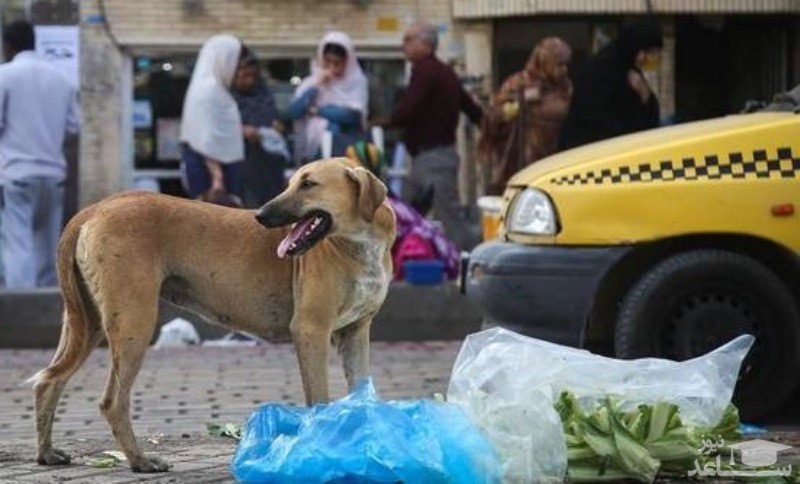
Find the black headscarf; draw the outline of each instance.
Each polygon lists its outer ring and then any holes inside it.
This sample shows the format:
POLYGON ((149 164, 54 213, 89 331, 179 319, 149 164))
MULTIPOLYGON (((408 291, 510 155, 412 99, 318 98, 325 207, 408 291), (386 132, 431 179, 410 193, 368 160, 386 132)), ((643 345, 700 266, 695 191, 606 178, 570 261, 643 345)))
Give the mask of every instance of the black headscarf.
POLYGON ((562 129, 559 150, 575 147, 591 142, 655 127, 659 121, 659 108, 655 93, 650 97, 647 103, 643 104, 638 94, 628 85, 628 71, 640 71, 635 64, 636 53, 663 46, 661 26, 653 21, 647 20, 628 25, 622 30, 617 38, 578 68, 573 78, 574 92, 571 107, 562 129))
POLYGON ((651 20, 646 20, 627 25, 623 29, 619 36, 612 44, 610 48, 614 49, 619 60, 626 69, 634 66, 636 54, 641 51, 645 51, 654 48, 663 48, 663 33, 660 24, 651 20))

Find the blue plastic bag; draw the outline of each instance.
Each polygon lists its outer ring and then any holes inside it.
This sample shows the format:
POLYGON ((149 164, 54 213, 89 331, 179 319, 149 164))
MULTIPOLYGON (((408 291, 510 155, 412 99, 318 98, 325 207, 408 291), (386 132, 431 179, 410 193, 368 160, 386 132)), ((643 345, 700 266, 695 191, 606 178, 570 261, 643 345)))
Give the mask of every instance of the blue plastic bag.
POLYGON ((383 402, 377 395, 371 380, 367 379, 350 395, 338 401, 310 408, 273 404, 262 405, 248 420, 243 436, 231 465, 232 472, 238 481, 250 483, 296 482, 313 483, 499 483, 502 473, 495 452, 481 432, 458 406, 428 400, 383 402))

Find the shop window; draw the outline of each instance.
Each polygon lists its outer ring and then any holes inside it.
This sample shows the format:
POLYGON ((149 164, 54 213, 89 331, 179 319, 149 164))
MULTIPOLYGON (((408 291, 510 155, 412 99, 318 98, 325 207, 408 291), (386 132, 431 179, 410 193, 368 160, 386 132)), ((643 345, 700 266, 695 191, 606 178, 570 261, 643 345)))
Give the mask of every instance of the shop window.
POLYGON ((141 57, 136 59, 134 69, 134 157, 135 169, 177 169, 180 160, 179 141, 179 122, 183 105, 183 99, 188 85, 192 60, 184 58, 147 58, 141 57))
POLYGON ((262 71, 266 78, 270 89, 275 99, 278 112, 285 113, 293 97, 296 86, 306 77, 310 74, 310 63, 308 59, 302 58, 292 58, 290 59, 270 59, 261 61, 262 71))
POLYGON ((367 78, 369 87, 369 118, 389 117, 393 111, 398 94, 404 83, 405 63, 402 59, 364 59, 361 64, 367 78))

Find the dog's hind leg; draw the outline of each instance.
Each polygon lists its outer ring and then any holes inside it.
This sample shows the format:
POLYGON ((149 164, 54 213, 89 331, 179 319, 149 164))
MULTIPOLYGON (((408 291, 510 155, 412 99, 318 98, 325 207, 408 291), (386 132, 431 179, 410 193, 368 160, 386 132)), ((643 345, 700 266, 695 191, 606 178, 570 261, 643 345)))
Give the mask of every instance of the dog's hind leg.
POLYGON ((61 339, 55 356, 50 366, 35 375, 31 380, 36 382, 34 386, 37 439, 37 462, 42 465, 51 465, 68 464, 70 459, 66 452, 52 447, 52 431, 54 415, 62 392, 68 380, 79 368, 102 338, 102 334, 99 329, 91 334, 88 341, 79 341, 72 337, 74 330, 70 330, 66 312, 61 339))
POLYGON ((75 217, 66 228, 60 244, 58 261, 59 279, 64 305, 62 329, 59 345, 49 366, 36 374, 28 381, 34 383, 34 395, 36 414, 37 446, 37 462, 44 465, 63 464, 69 463, 69 457, 65 452, 52 448, 52 428, 55 411, 62 392, 69 378, 76 372, 103 337, 93 302, 87 291, 80 273, 75 263, 75 249, 81 225, 90 212, 85 212, 75 217))
POLYGON ((65 451, 52 447, 52 430, 54 415, 66 381, 56 381, 42 380, 35 385, 35 400, 37 443, 37 463, 41 465, 58 465, 69 464, 71 459, 65 451))
POLYGON ((337 349, 342 359, 345 375, 348 385, 348 389, 351 393, 363 378, 368 376, 369 368, 369 333, 371 322, 371 317, 368 317, 345 327, 339 331, 337 343, 337 349))
POLYGON ((158 306, 158 295, 160 280, 152 274, 143 275, 137 270, 137 274, 127 274, 125 280, 136 281, 136 284, 109 284, 103 287, 105 291, 114 290, 115 297, 106 299, 101 306, 103 321, 108 337, 111 362, 107 383, 100 405, 101 411, 105 417, 120 448, 125 454, 134 472, 163 472, 168 470, 169 465, 157 457, 145 456, 137 444, 130 420, 130 393, 136 377, 141 367, 156 325, 158 306))

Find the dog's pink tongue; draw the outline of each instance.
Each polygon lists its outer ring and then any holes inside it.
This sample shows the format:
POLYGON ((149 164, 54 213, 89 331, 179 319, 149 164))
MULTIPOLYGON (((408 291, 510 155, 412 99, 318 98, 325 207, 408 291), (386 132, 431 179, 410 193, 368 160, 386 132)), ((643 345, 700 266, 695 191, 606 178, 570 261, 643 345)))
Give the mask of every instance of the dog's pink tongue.
POLYGON ((291 245, 290 236, 287 235, 280 243, 277 249, 277 254, 279 258, 283 258, 291 245))
POLYGON ((277 254, 279 258, 283 258, 294 243, 296 243, 310 227, 313 222, 314 218, 312 217, 295 224, 288 235, 281 241, 277 249, 277 254))

